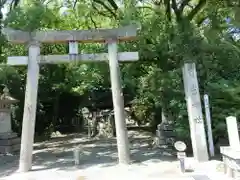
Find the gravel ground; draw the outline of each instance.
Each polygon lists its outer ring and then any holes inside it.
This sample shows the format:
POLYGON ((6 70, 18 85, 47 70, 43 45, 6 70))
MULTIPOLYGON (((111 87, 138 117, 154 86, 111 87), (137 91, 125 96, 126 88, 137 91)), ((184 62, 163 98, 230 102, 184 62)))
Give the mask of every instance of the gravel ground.
POLYGON ((117 156, 116 139, 96 139, 88 140, 85 135, 80 134, 76 135, 71 135, 54 138, 49 141, 34 144, 33 169, 31 172, 22 174, 17 172, 19 155, 7 155, 0 157, 0 180, 22 180, 48 180, 52 179, 61 180, 114 180, 123 180, 123 178, 130 179, 136 178, 139 180, 152 180, 156 179, 161 180, 221 180, 229 180, 222 174, 221 162, 217 161, 210 161, 206 163, 195 163, 192 158, 186 158, 186 165, 187 173, 183 174, 180 171, 178 162, 175 157, 158 149, 148 149, 149 134, 132 131, 128 133, 131 145, 131 158, 134 162, 130 165, 126 166, 117 164, 117 156), (74 166, 73 155, 74 146, 80 146, 82 150, 81 157, 81 162, 79 166, 74 166))

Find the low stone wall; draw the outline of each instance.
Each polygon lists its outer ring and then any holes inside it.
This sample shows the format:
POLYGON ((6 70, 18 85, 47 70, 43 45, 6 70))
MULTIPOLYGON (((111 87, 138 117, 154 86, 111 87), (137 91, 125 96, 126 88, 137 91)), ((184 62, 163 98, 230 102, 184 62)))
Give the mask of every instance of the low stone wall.
POLYGON ((237 180, 240 180, 240 148, 239 150, 235 150, 230 147, 220 147, 220 151, 222 155, 224 166, 224 173, 228 176, 237 180))

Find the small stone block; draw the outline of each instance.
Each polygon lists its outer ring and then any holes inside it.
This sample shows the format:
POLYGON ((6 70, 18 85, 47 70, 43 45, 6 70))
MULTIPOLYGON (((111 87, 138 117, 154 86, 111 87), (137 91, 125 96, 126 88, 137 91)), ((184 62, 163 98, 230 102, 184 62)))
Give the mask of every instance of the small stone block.
POLYGON ((235 170, 233 174, 233 178, 237 180, 240 180, 240 171, 239 170, 235 170))
POLYGON ((12 153, 20 150, 20 144, 15 144, 17 145, 7 146, 0 146, 0 153, 4 153, 2 154, 8 153, 12 153))
POLYGON ((224 173, 229 177, 233 178, 237 180, 240 180, 240 150, 232 149, 234 148, 227 146, 229 147, 220 147, 220 150, 223 158, 224 168, 224 173))
POLYGON ((10 133, 0 133, 0 139, 10 139, 18 137, 17 134, 17 133, 12 132, 10 133))
POLYGON ((240 149, 233 149, 229 146, 223 146, 225 147, 220 147, 220 151, 222 155, 229 157, 235 160, 240 160, 240 149))

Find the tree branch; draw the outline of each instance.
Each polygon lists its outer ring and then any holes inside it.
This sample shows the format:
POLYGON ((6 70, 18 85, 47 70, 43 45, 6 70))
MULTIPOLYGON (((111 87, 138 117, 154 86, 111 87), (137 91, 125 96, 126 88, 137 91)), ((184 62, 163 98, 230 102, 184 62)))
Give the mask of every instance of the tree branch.
POLYGON ((167 16, 169 21, 171 21, 171 7, 170 0, 164 0, 164 5, 166 9, 166 14, 167 16))
POLYGON ((235 6, 240 5, 240 1, 237 5, 237 2, 235 1, 230 0, 226 0, 225 2, 228 8, 229 7, 237 7, 235 6))
POLYGON ((185 7, 186 6, 187 6, 190 1, 191 0, 183 0, 183 1, 180 6, 179 11, 182 13, 185 7))
POLYGON ((100 0, 94 0, 95 3, 96 1, 96 3, 101 5, 109 12, 116 18, 117 17, 115 13, 102 1, 100 0))
POLYGON ((1 3, 0 6, 2 7, 6 4, 7 0, 2 0, 0 3, 1 3))
POLYGON ((141 9, 149 9, 153 11, 155 11, 155 9, 151 7, 147 6, 140 6, 136 8, 141 9))
POLYGON ((204 16, 200 18, 196 21, 196 22, 198 26, 202 25, 202 24, 208 17, 209 16, 204 16))
POLYGON ((199 11, 203 8, 206 3, 206 0, 199 0, 198 4, 197 4, 193 10, 188 14, 187 18, 191 21, 199 11))
POLYGON ((187 6, 193 9, 195 7, 193 5, 187 4, 187 6))
POLYGON ((79 0, 75 0, 73 3, 73 9, 75 9, 76 5, 78 1, 79 0))
POLYGON ((93 24, 95 29, 99 28, 97 26, 97 25, 92 16, 92 14, 90 14, 90 19, 93 24))
MULTIPOLYGON (((97 11, 97 13, 103 16, 110 18, 112 18, 112 16, 110 16, 102 12, 96 7, 94 3, 92 5, 93 9, 97 11)), ((108 12, 109 12, 109 11, 108 10, 108 12)))
POLYGON ((176 16, 177 21, 179 22, 181 19, 181 13, 178 8, 177 5, 176 0, 172 0, 172 9, 173 9, 176 16))
POLYGON ((20 0, 12 0, 10 4, 10 10, 11 10, 17 7, 17 6, 20 2, 20 0))
POLYGON ((108 1, 114 9, 115 11, 118 10, 118 7, 114 0, 108 0, 108 1))

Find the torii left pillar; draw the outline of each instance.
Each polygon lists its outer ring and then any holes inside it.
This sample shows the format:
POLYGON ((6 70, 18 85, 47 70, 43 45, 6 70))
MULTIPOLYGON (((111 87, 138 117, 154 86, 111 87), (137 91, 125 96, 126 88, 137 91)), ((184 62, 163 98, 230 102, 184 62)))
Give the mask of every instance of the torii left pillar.
POLYGON ((31 169, 32 161, 32 156, 29 156, 29 154, 32 154, 33 150, 34 135, 35 129, 36 113, 37 99, 38 89, 39 69, 40 47, 40 43, 35 41, 31 41, 29 44, 28 66, 27 73, 27 78, 25 94, 25 99, 24 110, 22 126, 21 147, 19 165, 19 171, 22 172, 26 172, 30 170, 31 169))

